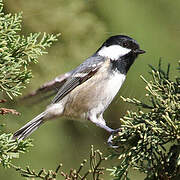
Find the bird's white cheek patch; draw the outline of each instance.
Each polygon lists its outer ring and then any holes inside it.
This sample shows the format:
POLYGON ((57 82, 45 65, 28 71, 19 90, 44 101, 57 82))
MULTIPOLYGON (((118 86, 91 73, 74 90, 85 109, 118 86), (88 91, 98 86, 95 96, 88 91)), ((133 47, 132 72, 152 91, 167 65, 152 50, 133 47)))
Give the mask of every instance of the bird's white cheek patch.
POLYGON ((107 57, 113 60, 116 60, 123 56, 127 54, 131 51, 131 49, 125 48, 119 45, 112 45, 108 47, 104 47, 97 53, 101 56, 107 57))

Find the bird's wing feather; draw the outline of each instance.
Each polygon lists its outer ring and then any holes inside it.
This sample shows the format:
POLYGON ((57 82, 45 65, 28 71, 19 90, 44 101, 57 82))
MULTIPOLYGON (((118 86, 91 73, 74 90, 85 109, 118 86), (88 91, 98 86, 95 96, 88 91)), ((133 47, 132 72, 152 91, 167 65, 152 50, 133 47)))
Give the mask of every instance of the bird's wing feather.
POLYGON ((55 96, 60 88, 64 85, 67 80, 72 74, 74 71, 75 70, 71 71, 70 71, 64 74, 62 74, 58 76, 52 80, 43 84, 39 88, 23 97, 19 99, 19 102, 24 103, 31 106, 44 101, 48 99, 53 96, 55 96))
POLYGON ((70 76, 66 82, 60 89, 54 98, 52 102, 53 104, 58 102, 62 99, 70 92, 75 88, 93 76, 98 70, 101 66, 105 60, 105 58, 100 56, 95 55, 89 58, 83 63, 75 69, 74 73, 70 76))

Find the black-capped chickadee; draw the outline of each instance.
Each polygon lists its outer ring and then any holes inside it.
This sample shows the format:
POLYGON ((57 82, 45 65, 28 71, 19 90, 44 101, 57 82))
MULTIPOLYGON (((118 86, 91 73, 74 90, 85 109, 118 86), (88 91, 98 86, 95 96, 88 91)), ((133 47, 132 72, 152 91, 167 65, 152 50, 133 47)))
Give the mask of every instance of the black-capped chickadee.
POLYGON ((49 106, 47 106, 46 110, 37 116, 29 122, 16 132, 15 132, 13 137, 21 140, 28 136, 45 122, 56 117, 66 117, 70 119, 88 120, 112 134, 112 133, 116 131, 107 126, 103 116, 104 111, 105 111, 115 96, 118 92, 124 81, 127 73, 132 64, 139 54, 145 53, 145 51, 141 50, 137 42, 133 39, 127 36, 121 35, 118 35, 108 38, 102 45, 92 56, 87 59, 75 69, 65 74, 65 80, 60 87, 58 92, 54 98, 49 106))

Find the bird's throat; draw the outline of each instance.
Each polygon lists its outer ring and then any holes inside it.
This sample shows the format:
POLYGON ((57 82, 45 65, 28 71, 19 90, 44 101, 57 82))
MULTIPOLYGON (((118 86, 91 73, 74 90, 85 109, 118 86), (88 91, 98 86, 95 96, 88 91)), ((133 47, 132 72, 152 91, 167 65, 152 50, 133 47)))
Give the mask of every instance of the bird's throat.
POLYGON ((112 69, 117 70, 122 74, 125 74, 125 76, 133 63, 137 56, 138 55, 135 55, 130 53, 126 55, 122 57, 121 57, 117 60, 111 60, 112 64, 112 69))

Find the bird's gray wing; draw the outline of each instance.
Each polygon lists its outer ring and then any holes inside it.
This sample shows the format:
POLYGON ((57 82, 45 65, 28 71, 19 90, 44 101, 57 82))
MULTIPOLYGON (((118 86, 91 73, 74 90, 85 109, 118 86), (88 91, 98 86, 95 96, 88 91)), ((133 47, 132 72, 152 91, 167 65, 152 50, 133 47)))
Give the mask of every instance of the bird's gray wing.
POLYGON ((56 103, 60 101, 63 98, 70 92, 75 88, 90 78, 96 73, 103 63, 104 61, 105 63, 105 58, 100 56, 95 55, 89 58, 83 63, 75 69, 73 74, 70 76, 66 82, 60 89, 54 98, 52 102, 52 103, 56 103))
POLYGON ((71 72, 68 72, 64 74, 62 74, 58 76, 52 80, 48 82, 45 83, 36 90, 23 97, 23 99, 26 99, 31 98, 35 96, 40 95, 40 98, 39 97, 38 100, 39 102, 39 99, 41 99, 43 100, 50 97, 51 96, 56 94, 60 88, 64 85, 68 78, 72 75, 74 71, 69 71, 71 72))

